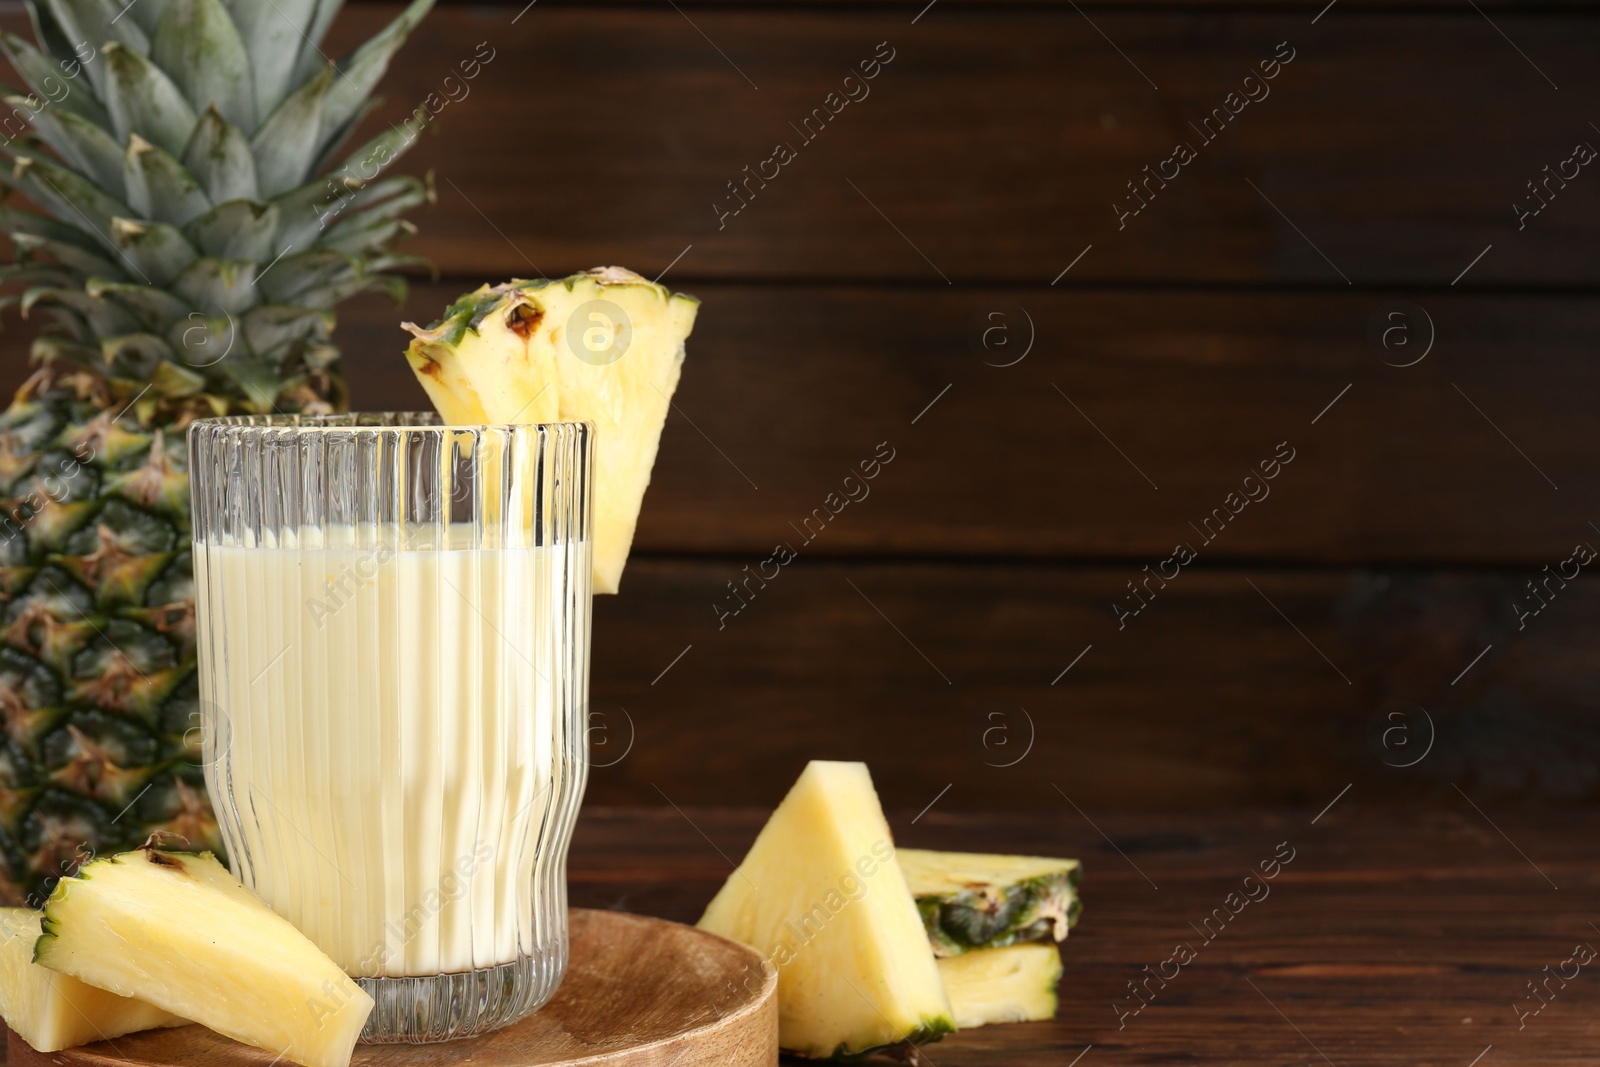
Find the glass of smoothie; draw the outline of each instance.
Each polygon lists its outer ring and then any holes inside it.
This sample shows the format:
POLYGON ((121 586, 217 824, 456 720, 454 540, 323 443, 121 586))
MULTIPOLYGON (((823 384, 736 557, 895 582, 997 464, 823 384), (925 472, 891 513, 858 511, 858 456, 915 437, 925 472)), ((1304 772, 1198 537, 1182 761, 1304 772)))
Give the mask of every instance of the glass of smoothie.
POLYGON ((567 965, 566 853, 587 774, 586 723, 591 586, 592 425, 441 426, 432 413, 363 413, 333 416, 248 416, 198 420, 190 432, 199 669, 207 784, 234 873, 358 981, 377 1002, 362 1040, 426 1043, 481 1033, 516 1022, 547 1002, 567 965))

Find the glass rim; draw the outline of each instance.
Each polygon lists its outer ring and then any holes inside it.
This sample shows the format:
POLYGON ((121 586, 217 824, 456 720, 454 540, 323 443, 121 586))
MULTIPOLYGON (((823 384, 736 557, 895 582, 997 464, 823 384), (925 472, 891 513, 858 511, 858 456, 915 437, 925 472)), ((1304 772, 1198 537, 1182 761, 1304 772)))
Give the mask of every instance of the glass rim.
POLYGON ((386 433, 415 432, 433 433, 560 429, 595 429, 593 420, 560 420, 544 422, 471 424, 467 423, 443 423, 436 412, 416 411, 357 411, 322 415, 286 414, 282 413, 201 417, 191 421, 189 428, 272 431, 281 431, 386 433), (391 416, 405 421, 387 422, 359 422, 358 418, 391 416))

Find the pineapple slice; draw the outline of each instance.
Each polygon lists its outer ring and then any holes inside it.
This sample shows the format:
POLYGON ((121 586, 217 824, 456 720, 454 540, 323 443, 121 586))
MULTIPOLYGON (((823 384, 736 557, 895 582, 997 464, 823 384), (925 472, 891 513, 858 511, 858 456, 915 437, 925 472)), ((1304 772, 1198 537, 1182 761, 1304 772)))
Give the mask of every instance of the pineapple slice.
POLYGON ((482 288, 457 300, 431 328, 403 324, 414 336, 407 350, 408 362, 442 418, 449 424, 498 424, 588 420, 596 425, 593 548, 594 593, 617 592, 668 411, 699 305, 694 297, 674 293, 623 268, 599 268, 560 280, 518 281, 482 288))
POLYGON ((938 960, 938 966, 958 1027, 965 1029, 991 1024, 1053 1019, 1058 1005, 1057 986, 1063 972, 1059 951, 1053 942, 1019 944, 1003 948, 977 950, 938 960))
POLYGON ((1078 860, 901 849, 898 857, 937 957, 952 957, 976 948, 997 948, 1030 941, 1063 940, 1082 909, 1076 891, 1082 875, 1078 860))
POLYGON ((699 927, 748 944, 767 956, 779 972, 779 1044, 783 1049, 814 1058, 854 1056, 878 1047, 934 1039, 955 1028, 930 945, 894 854, 893 841, 865 764, 814 760, 808 765, 760 833, 746 857, 707 908, 699 927))
POLYGON ((35 958, 38 963, 106 990, 140 998, 231 1038, 308 1067, 346 1067, 374 1002, 310 941, 231 876, 211 854, 171 853, 148 848, 91 862, 58 883, 47 904, 35 958))
POLYGON ((32 1049, 49 1053, 150 1028, 188 1025, 188 1021, 142 1001, 123 997, 39 966, 33 963, 34 948, 41 931, 41 913, 30 908, 0 908, 0 1016, 32 1049))

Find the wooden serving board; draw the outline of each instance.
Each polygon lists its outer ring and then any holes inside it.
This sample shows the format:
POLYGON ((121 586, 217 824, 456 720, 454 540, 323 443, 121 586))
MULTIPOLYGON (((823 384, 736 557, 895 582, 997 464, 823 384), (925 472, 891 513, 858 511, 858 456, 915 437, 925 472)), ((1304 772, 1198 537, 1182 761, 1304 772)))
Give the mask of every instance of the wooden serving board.
MULTIPOLYGON (((522 1023, 482 1037, 429 1045, 362 1045, 355 1051, 352 1067, 436 1067, 465 1063, 477 1067, 554 1067, 571 1064, 598 1067, 688 1067, 701 1063, 729 1067, 770 1067, 777 1062, 778 1024, 775 971, 752 949, 685 925, 617 912, 571 909, 571 961, 563 984, 549 1003, 522 1023)), ((9 1038, 8 1067, 268 1067, 274 1055, 238 1044, 197 1025, 178 1029, 148 1031, 57 1053, 37 1053, 13 1034, 9 1038)))

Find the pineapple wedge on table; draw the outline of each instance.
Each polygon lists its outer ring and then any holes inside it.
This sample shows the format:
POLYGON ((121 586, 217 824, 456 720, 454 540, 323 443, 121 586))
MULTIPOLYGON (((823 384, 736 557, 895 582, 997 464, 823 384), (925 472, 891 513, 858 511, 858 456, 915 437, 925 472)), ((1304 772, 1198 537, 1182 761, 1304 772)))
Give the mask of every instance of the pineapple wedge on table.
POLYGON ((217 837, 199 766, 193 596, 184 428, 198 415, 279 411, 316 413, 342 409, 346 396, 331 339, 334 306, 363 289, 403 293, 392 245, 412 229, 400 216, 432 194, 418 179, 379 177, 416 139, 427 113, 345 148, 392 56, 433 3, 417 0, 334 67, 322 52, 340 2, 28 0, 37 43, 0 30, 0 48, 33 96, 8 96, 0 182, 14 196, 0 211, 0 226, 18 260, 0 274, 22 293, 1 298, 41 326, 31 352, 41 367, 0 417, 0 895, 0 903, 41 902, 54 878, 71 872, 84 843, 101 855, 135 846, 160 829, 215 848, 217 837))
POLYGON ((856 1056, 876 1048, 933 1040, 956 1028, 935 960, 898 862, 889 829, 865 764, 814 760, 809 764, 764 827, 746 856, 707 908, 699 927, 744 943, 763 953, 778 970, 779 1045, 790 1052, 815 1058, 856 1056))
POLYGON ((975 949, 1003 947, 1030 941, 1063 941, 1082 908, 1076 892, 1082 873, 1077 860, 1038 857, 900 849, 899 859, 937 957, 953 957, 975 949))
POLYGON ((470 425, 585 420, 595 423, 594 593, 617 593, 664 424, 699 305, 694 297, 674 293, 624 268, 606 267, 555 280, 515 281, 465 294, 428 328, 405 324, 414 337, 406 353, 410 365, 445 423, 470 425))
POLYGON ((957 1026, 965 1030, 990 1024, 1046 1020, 1054 1018, 1058 1005, 1057 986, 1063 973, 1059 950, 1054 942, 1035 942, 1001 948, 981 949, 937 961, 957 1026))
POLYGON ((111 993, 33 963, 34 951, 41 932, 41 913, 28 908, 0 908, 0 1018, 31 1047, 40 1052, 53 1052, 142 1030, 187 1025, 188 1021, 143 1001, 111 993))
POLYGON ((308 939, 240 883, 210 854, 173 853, 148 848, 91 862, 58 883, 47 904, 34 957, 40 965, 113 993, 129 996, 305 1067, 347 1067, 357 1040, 373 1007, 373 1000, 308 939))

